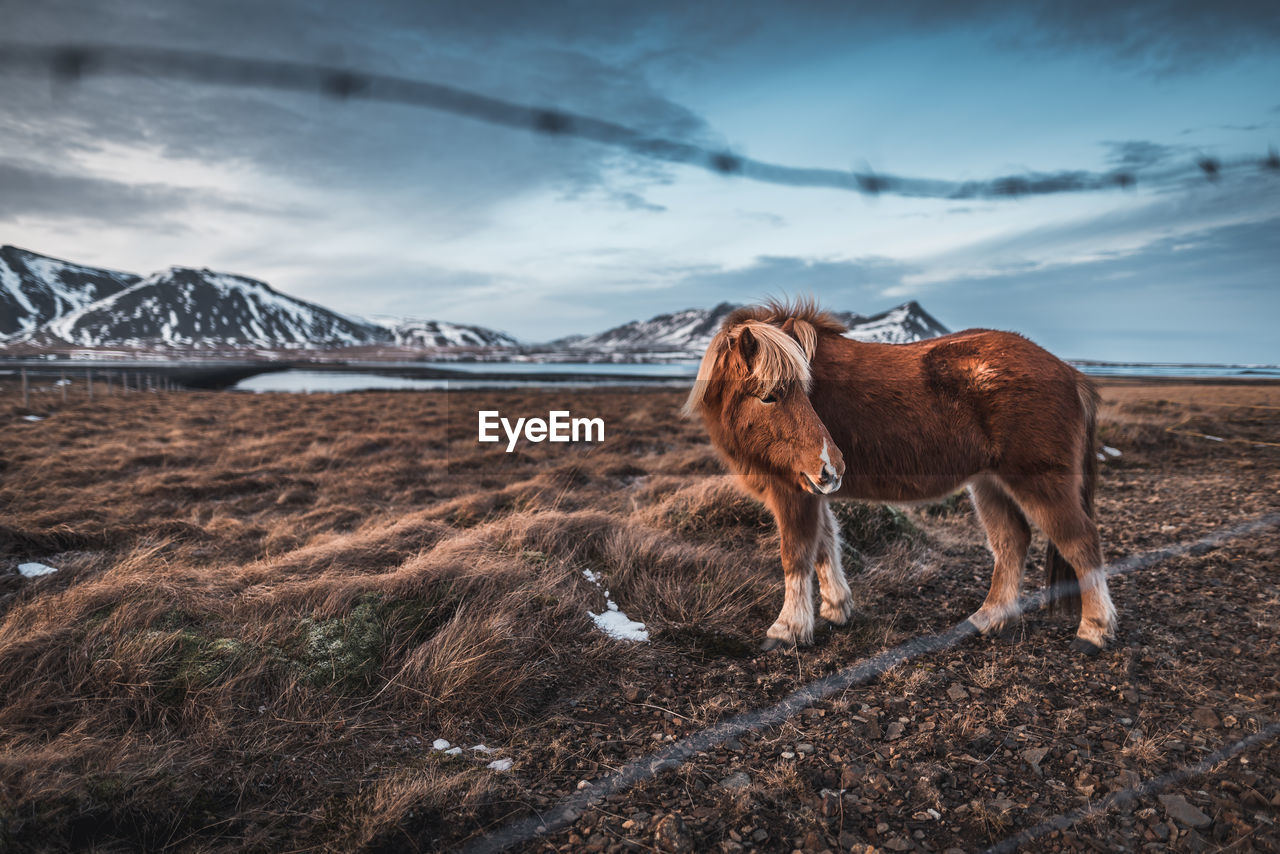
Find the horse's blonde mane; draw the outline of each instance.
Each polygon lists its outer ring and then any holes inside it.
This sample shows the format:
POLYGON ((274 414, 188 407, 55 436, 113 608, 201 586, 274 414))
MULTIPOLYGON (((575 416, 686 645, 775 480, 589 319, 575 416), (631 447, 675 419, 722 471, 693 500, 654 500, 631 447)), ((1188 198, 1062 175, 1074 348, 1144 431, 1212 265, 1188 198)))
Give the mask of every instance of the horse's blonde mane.
POLYGON ((696 380, 683 409, 685 416, 691 416, 702 409, 709 383, 725 372, 724 356, 745 331, 749 331, 756 344, 749 376, 753 393, 763 395, 789 384, 799 384, 808 394, 812 380, 810 366, 820 331, 842 332, 845 328, 828 314, 819 310, 811 300, 802 300, 790 305, 771 300, 767 305, 739 308, 728 316, 710 343, 700 365, 696 380), (790 333, 781 327, 790 321, 790 333))

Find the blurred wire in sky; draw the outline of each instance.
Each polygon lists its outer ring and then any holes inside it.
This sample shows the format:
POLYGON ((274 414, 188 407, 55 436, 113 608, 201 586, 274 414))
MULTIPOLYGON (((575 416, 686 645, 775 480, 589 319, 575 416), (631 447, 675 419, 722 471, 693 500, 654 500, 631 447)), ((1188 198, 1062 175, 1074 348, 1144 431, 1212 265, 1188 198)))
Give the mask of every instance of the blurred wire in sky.
POLYGON ((1121 169, 1104 172, 1069 170, 1025 173, 975 181, 956 181, 775 164, 682 141, 653 136, 620 124, 554 108, 528 106, 442 84, 304 63, 237 58, 213 54, 160 48, 81 45, 25 45, 0 43, 0 70, 49 76, 62 84, 77 83, 90 75, 161 76, 200 83, 318 93, 339 100, 360 99, 422 107, 545 135, 577 138, 623 148, 645 157, 695 166, 720 174, 787 186, 837 189, 864 194, 946 199, 1005 198, 1096 191, 1137 186, 1163 186, 1194 178, 1215 181, 1228 173, 1280 174, 1280 156, 1273 148, 1265 158, 1228 160, 1202 156, 1193 163, 1156 170, 1121 169))

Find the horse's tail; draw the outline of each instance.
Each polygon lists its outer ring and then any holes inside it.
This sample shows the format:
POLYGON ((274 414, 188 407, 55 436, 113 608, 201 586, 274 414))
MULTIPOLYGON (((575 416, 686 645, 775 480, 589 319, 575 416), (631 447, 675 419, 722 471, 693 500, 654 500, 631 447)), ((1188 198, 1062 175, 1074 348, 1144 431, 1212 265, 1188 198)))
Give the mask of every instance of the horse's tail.
MULTIPOLYGON (((1095 516, 1094 503, 1098 473, 1097 411, 1100 397, 1091 381, 1082 374, 1078 374, 1076 384, 1084 415, 1084 425, 1081 495, 1082 508, 1091 520, 1095 516)), ((1050 589, 1050 613, 1065 614, 1076 619, 1082 614, 1078 578, 1075 570, 1050 541, 1047 546, 1046 561, 1047 583, 1050 589)))

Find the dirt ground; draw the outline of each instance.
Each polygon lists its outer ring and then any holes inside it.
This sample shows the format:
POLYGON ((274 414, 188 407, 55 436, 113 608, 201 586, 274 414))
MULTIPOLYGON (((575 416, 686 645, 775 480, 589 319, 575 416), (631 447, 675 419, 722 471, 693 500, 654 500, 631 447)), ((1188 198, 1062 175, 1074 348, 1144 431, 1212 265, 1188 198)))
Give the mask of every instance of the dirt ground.
MULTIPOLYGON (((736 493, 697 425, 678 418, 679 392, 625 389, 255 396, 232 393, 137 393, 85 400, 82 389, 37 389, 27 410, 13 384, 0 384, 0 692, 0 846, 16 850, 453 850, 527 817, 546 814, 590 781, 912 638, 949 628, 980 605, 990 579, 990 560, 967 498, 901 512, 845 508, 846 566, 862 613, 850 626, 821 634, 813 647, 782 654, 754 653, 782 600, 776 535, 764 510, 736 493), (526 415, 561 409, 606 420, 602 444, 524 446, 515 453, 475 442, 477 410, 526 415), (607 610, 604 588, 624 613, 648 627, 649 643, 610 640, 590 618, 607 610), (59 571, 26 579, 16 569, 35 560, 59 571)), ((1280 529, 1270 528, 1112 579, 1119 638, 1096 659, 1070 652, 1071 624, 1036 611, 1001 638, 971 638, 820 701, 777 726, 730 739, 584 810, 573 823, 518 846, 531 851, 972 851, 1187 766, 1280 720, 1280 529)), ((1280 383, 1103 381, 1105 457, 1097 509, 1111 560, 1186 541, 1280 508, 1280 383)), ((1280 850, 1280 755, 1272 738, 1213 768, 1026 844, 1021 850, 1280 850)), ((1026 589, 1043 579, 1038 542, 1026 589)))

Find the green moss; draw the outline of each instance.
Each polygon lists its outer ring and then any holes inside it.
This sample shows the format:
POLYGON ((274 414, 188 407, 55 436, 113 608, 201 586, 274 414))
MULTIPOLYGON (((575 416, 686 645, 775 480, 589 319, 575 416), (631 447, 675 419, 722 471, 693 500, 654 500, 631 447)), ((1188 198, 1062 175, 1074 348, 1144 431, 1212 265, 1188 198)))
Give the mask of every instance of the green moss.
POLYGON ((410 647, 428 640, 452 614, 451 586, 443 583, 421 598, 388 600, 380 594, 365 594, 347 613, 325 619, 303 618, 290 639, 283 645, 250 643, 237 638, 213 636, 203 625, 170 628, 175 621, 167 616, 159 623, 167 628, 149 630, 146 640, 157 641, 161 651, 153 661, 155 682, 160 688, 160 698, 169 704, 180 704, 191 691, 205 689, 227 681, 236 674, 269 663, 271 671, 283 677, 294 676, 313 688, 357 692, 374 685, 389 649, 410 647))
POLYGON ((297 664, 303 679, 314 687, 338 687, 352 690, 371 685, 381 665, 386 638, 381 611, 381 595, 367 595, 360 600, 349 614, 324 620, 304 619, 300 625, 301 643, 297 664))
POLYGON ((176 675, 185 685, 186 689, 203 688, 214 684, 231 671, 238 664, 248 660, 257 651, 243 643, 233 638, 219 638, 200 642, 193 652, 185 657, 176 675))

